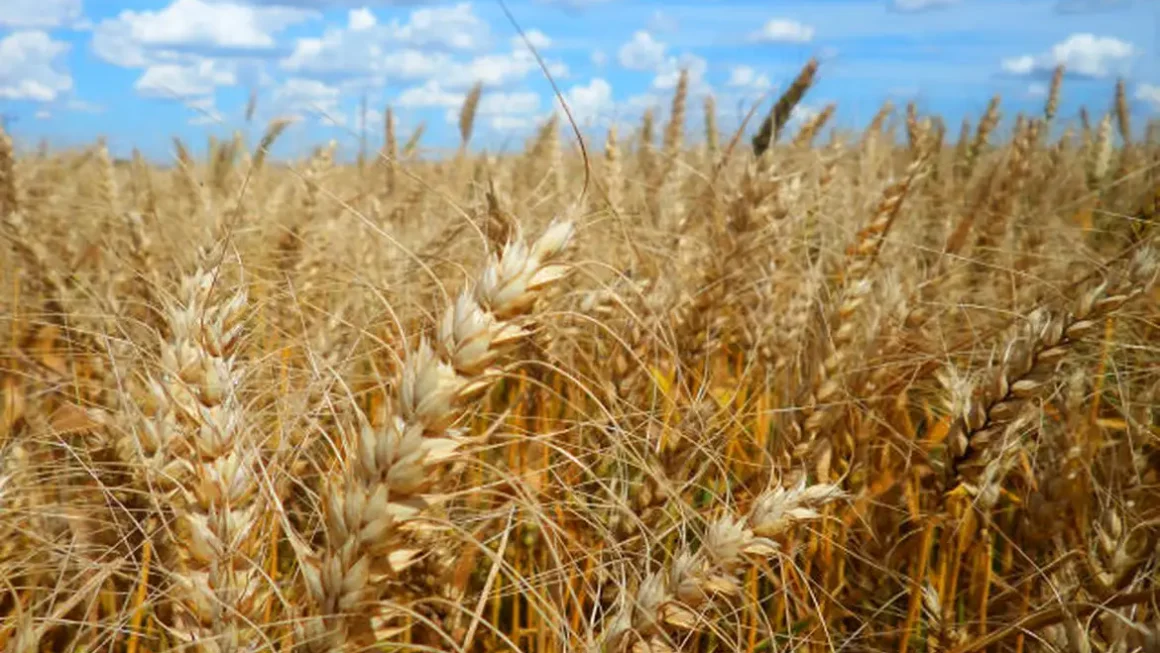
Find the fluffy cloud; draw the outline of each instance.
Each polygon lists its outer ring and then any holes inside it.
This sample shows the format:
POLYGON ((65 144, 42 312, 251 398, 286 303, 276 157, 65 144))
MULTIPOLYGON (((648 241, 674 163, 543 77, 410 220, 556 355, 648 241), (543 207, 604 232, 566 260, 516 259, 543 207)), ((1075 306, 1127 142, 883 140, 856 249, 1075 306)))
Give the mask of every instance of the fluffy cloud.
POLYGON ((892 0, 891 7, 896 10, 907 12, 914 12, 944 7, 957 4, 960 0, 892 0))
MULTIPOLYGON (((541 103, 541 98, 537 93, 525 91, 507 92, 489 92, 485 90, 481 97, 476 114, 493 129, 500 131, 510 131, 524 128, 533 124, 541 103)), ((429 80, 425 84, 407 89, 398 97, 397 104, 400 108, 412 109, 445 108, 445 119, 450 124, 457 123, 460 109, 466 97, 466 91, 445 88, 439 80, 429 80)))
POLYGON ((135 84, 134 88, 144 96, 174 99, 186 99, 212 95, 218 86, 230 86, 237 83, 236 74, 232 69, 212 60, 206 59, 189 65, 173 64, 160 64, 149 66, 135 84))
POLYGON ((316 12, 284 7, 255 7, 229 2, 211 3, 204 0, 176 0, 159 11, 123 11, 114 19, 102 21, 95 29, 93 47, 97 54, 111 63, 129 67, 142 67, 163 56, 176 57, 181 53, 253 55, 268 54, 276 49, 275 35, 286 28, 317 16, 316 12))
POLYGON ((679 28, 679 24, 673 16, 660 10, 655 10, 648 20, 647 27, 652 32, 676 32, 679 28))
POLYGON ((1141 83, 1136 88, 1134 95, 1135 99, 1148 104, 1152 111, 1160 112, 1160 85, 1141 83))
POLYGON ((48 28, 70 26, 83 26, 83 0, 4 0, 0 5, 0 27, 25 28, 48 28))
MULTIPOLYGON (((458 111, 466 97, 466 92, 447 89, 437 80, 429 80, 425 84, 407 89, 399 96, 397 103, 402 108, 446 108, 455 110, 455 120, 458 120, 458 111)), ((539 94, 532 92, 489 93, 485 91, 481 96, 477 111, 478 115, 493 115, 509 113, 522 114, 535 112, 540 104, 539 94)))
POLYGON ((1042 70, 1050 66, 1038 63, 1036 57, 1029 55, 1022 55, 1022 56, 1004 59, 1001 63, 1001 67, 1005 72, 1016 75, 1028 75, 1038 70, 1042 70))
MULTIPOLYGON (((608 114, 614 107, 611 85, 602 78, 592 78, 586 85, 575 85, 563 93, 569 108, 578 125, 583 126, 590 126, 608 114)), ((557 110, 563 115, 563 111, 556 100, 557 110)))
POLYGON ((761 43, 807 43, 813 40, 815 28, 793 20, 783 19, 771 19, 760 29, 750 35, 750 41, 761 43))
POLYGON ((817 116, 821 112, 816 107, 798 103, 791 111, 788 123, 792 126, 800 126, 804 123, 817 116))
POLYGON ((635 32, 631 40, 620 47, 617 57, 620 65, 631 70, 653 70, 663 62, 666 48, 665 44, 658 41, 647 31, 642 30, 635 32))
POLYGON ((462 3, 448 7, 418 9, 412 12, 409 21, 405 24, 391 23, 389 32, 392 37, 402 42, 417 46, 442 46, 458 49, 476 49, 484 44, 488 36, 488 25, 473 14, 471 3, 462 3))
POLYGON ((178 100, 200 112, 197 120, 212 122, 221 117, 213 106, 216 88, 244 83, 260 83, 269 78, 264 69, 264 60, 279 52, 278 34, 287 28, 319 16, 317 12, 308 9, 279 6, 251 6, 240 1, 175 0, 157 11, 123 11, 114 18, 99 22, 94 31, 92 48, 99 57, 118 66, 143 69, 133 88, 142 96, 178 100))
POLYGON ((334 125, 346 125, 347 118, 340 110, 339 103, 341 94, 340 89, 315 80, 292 77, 286 80, 274 91, 272 104, 281 112, 296 117, 300 117, 305 114, 318 114, 321 123, 334 125))
POLYGON ((730 88, 762 92, 772 87, 772 84, 768 76, 764 74, 760 74, 750 66, 740 65, 732 68, 726 86, 730 88))
MULTIPOLYGON (((777 88, 768 75, 746 65, 739 65, 731 68, 727 79, 720 90, 714 94, 720 107, 736 107, 738 112, 743 115, 753 104, 759 100, 765 101, 769 92, 777 88)), ((761 120, 759 115, 756 119, 761 120)))
POLYGON ((608 55, 603 50, 597 49, 592 51, 590 58, 592 64, 598 67, 604 67, 608 62, 608 55))
POLYGON ((102 113, 106 110, 104 106, 74 98, 66 101, 65 106, 68 110, 76 112, 95 114, 102 113))
POLYGON ((424 84, 406 89, 398 96, 396 102, 399 106, 408 108, 449 107, 462 103, 466 94, 446 89, 436 80, 430 80, 424 84))
MULTIPOLYGON (((307 78, 359 80, 362 84, 375 85, 398 81, 438 80, 441 92, 457 93, 480 81, 487 87, 502 87, 518 82, 539 69, 535 56, 520 37, 511 38, 511 51, 476 56, 466 60, 457 59, 449 50, 473 50, 483 45, 488 38, 487 25, 474 15, 468 3, 447 8, 414 10, 406 23, 379 24, 361 11, 350 11, 347 28, 328 29, 320 38, 299 39, 292 54, 280 62, 283 69, 307 78), (399 44, 398 49, 390 49, 390 44, 399 44)), ((527 39, 539 50, 551 47, 551 39, 540 30, 526 31, 527 39)), ((559 62, 548 62, 549 71, 556 77, 567 76, 567 68, 559 62)), ((413 92, 426 87, 422 85, 409 90, 413 92)))
POLYGON ((221 124, 223 118, 221 112, 217 109, 215 101, 212 97, 205 97, 187 101, 186 106, 195 114, 189 121, 189 123, 196 126, 221 124))
POLYGON ((686 53, 678 57, 669 57, 659 66, 657 74, 652 83, 652 88, 659 90, 669 90, 675 88, 679 80, 682 70, 687 71, 688 75, 688 85, 690 92, 697 92, 704 89, 704 75, 707 69, 707 64, 706 60, 698 56, 686 53))
POLYGON ((541 101, 538 93, 525 91, 506 93, 497 93, 489 96, 485 95, 481 100, 478 113, 485 116, 508 114, 532 114, 539 109, 541 101))
POLYGON ((708 65, 704 59, 690 54, 685 54, 679 57, 669 57, 662 64, 647 91, 629 97, 617 106, 618 117, 630 116, 635 117, 647 110, 655 111, 658 117, 667 120, 667 113, 671 107, 673 92, 679 80, 681 70, 688 70, 688 95, 692 98, 704 95, 712 90, 703 78, 708 65))
MULTIPOLYGON (((548 36, 538 29, 529 29, 524 32, 528 42, 533 47, 539 50, 550 48, 552 44, 552 40, 548 36)), ((528 44, 518 35, 511 38, 511 45, 513 49, 525 48, 528 44)))
POLYGON ((1053 46, 1049 52, 1038 55, 1025 55, 1002 60, 1001 65, 1003 71, 1009 74, 1020 76, 1048 74, 1059 64, 1064 65, 1068 74, 1096 78, 1106 77, 1126 70, 1131 59, 1138 51, 1130 43, 1111 37, 1100 37, 1087 33, 1078 33, 1070 36, 1065 40, 1053 46))
MULTIPOLYGON (((474 14, 470 4, 463 3, 449 7, 416 9, 405 23, 394 21, 388 24, 380 24, 372 12, 364 8, 349 13, 346 27, 327 28, 320 37, 298 38, 290 55, 280 62, 282 68, 298 75, 334 78, 366 78, 380 84, 395 79, 407 81, 429 78, 455 68, 449 50, 476 50, 484 45, 490 36, 487 25, 474 14)), ((533 43, 547 41, 544 35, 534 30, 528 34, 533 43)))
MULTIPOLYGON (((247 79, 253 83, 267 76, 253 57, 266 57, 277 51, 276 34, 290 26, 314 17, 315 12, 283 7, 253 7, 232 2, 210 3, 200 0, 176 0, 159 11, 123 11, 114 19, 104 21, 96 27, 92 47, 99 57, 119 66, 140 68, 144 70, 134 88, 144 96, 183 100, 188 105, 212 103, 216 87, 234 85, 247 79)), ((201 120, 218 115, 215 110, 201 110, 201 120)))
POLYGON ((275 92, 275 100, 289 103, 299 106, 307 104, 316 104, 319 108, 336 104, 339 97, 339 90, 316 80, 312 80, 297 78, 289 78, 275 92))
MULTIPOLYGON (((439 78, 443 84, 452 87, 466 87, 478 82, 491 87, 506 86, 524 79, 530 74, 540 70, 539 65, 532 53, 526 50, 517 50, 509 53, 481 56, 464 63, 455 65, 440 74, 439 78)), ((568 76, 568 68, 560 62, 545 62, 551 75, 558 79, 568 76)))
POLYGON ((671 91, 677 85, 682 70, 688 71, 689 94, 698 94, 708 90, 704 77, 708 63, 701 57, 687 53, 676 56, 667 54, 667 45, 658 41, 648 32, 642 30, 635 33, 630 41, 621 46, 618 52, 618 60, 622 67, 632 70, 655 72, 654 77, 647 92, 628 98, 624 107, 631 111, 640 111, 665 104, 665 100, 657 93, 671 91))
POLYGON ((526 132, 537 124, 538 118, 534 115, 497 115, 486 118, 486 123, 489 128, 496 132, 526 132))
POLYGON ((332 56, 320 56, 321 50, 313 50, 314 46, 300 42, 294 54, 281 63, 282 69, 302 75, 332 78, 365 78, 379 85, 388 80, 414 80, 432 77, 451 66, 452 59, 448 54, 408 48, 386 52, 379 45, 370 45, 364 55, 351 49, 334 50, 332 56))
POLYGON ((51 102, 72 89, 73 83, 71 76, 63 67, 60 59, 69 49, 69 44, 51 39, 44 31, 32 30, 14 32, 0 40, 0 98, 11 100, 30 100, 40 102, 51 102))
POLYGON ((350 11, 348 18, 348 29, 352 31, 361 31, 372 28, 377 24, 377 19, 373 13, 366 7, 350 11))

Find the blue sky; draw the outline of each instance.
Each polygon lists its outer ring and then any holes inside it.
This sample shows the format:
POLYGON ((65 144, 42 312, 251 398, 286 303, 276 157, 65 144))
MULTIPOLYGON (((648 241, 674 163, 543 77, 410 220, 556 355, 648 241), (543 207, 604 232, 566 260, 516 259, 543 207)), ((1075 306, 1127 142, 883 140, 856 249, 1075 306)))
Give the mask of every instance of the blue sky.
MULTIPOLYGON (((296 154, 317 143, 335 138, 346 154, 358 150, 361 100, 367 98, 370 146, 379 145, 383 107, 394 106, 402 135, 421 122, 427 123, 426 147, 451 147, 457 142, 456 113, 465 91, 478 79, 486 84, 474 145, 493 149, 518 148, 537 122, 557 108, 550 87, 496 1, 434 2, 391 0, 0 0, 0 110, 21 142, 71 146, 105 136, 117 155, 136 146, 153 158, 170 157, 173 135, 197 145, 240 129, 257 134, 272 116, 299 118, 279 147, 280 154, 296 154), (252 90, 258 94, 255 124, 245 124, 242 111, 252 90)), ((913 98, 923 111, 942 114, 955 131, 962 116, 977 116, 993 93, 1003 93, 1005 114, 1039 110, 1052 68, 1060 62, 1069 68, 1060 115, 1070 117, 1084 104, 1097 113, 1108 109, 1116 77, 1125 77, 1138 124, 1160 113, 1160 2, 1138 0, 684 0, 677 2, 602 0, 509 0, 509 9, 545 59, 584 129, 599 139, 609 124, 636 121, 645 108, 657 106, 664 114, 678 70, 687 67, 691 74, 690 124, 700 124, 702 96, 712 93, 726 129, 755 101, 785 85, 811 55, 821 59, 820 79, 799 116, 836 101, 838 125, 860 127, 888 97, 900 106, 913 98)))

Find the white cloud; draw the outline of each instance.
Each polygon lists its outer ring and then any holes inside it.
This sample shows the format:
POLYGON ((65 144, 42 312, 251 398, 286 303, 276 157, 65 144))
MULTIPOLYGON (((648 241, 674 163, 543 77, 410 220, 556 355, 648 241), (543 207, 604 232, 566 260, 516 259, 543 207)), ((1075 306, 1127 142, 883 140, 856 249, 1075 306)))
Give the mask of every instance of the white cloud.
POLYGON ((608 55, 603 50, 597 49, 590 54, 590 59, 593 64, 598 67, 602 67, 606 65, 608 61, 608 55))
POLYGON ((352 31, 360 31, 372 28, 377 24, 377 19, 368 8, 364 7, 359 9, 351 10, 348 17, 348 29, 352 31))
POLYGON ((38 120, 46 120, 51 119, 52 115, 50 111, 44 109, 40 109, 35 114, 35 118, 38 120))
POLYGON ((14 32, 0 40, 0 98, 11 100, 30 100, 40 102, 52 102, 62 94, 72 89, 73 83, 71 76, 63 67, 60 59, 69 49, 69 44, 51 39, 47 33, 37 30, 14 32))
POLYGON ((1026 92, 1027 96, 1035 98, 1046 97, 1048 93, 1048 87, 1046 84, 1039 82, 1033 82, 1028 85, 1026 92))
POLYGON ((218 86, 231 86, 237 83, 236 75, 229 67, 209 59, 205 59, 188 65, 176 64, 160 64, 148 66, 133 88, 144 96, 177 99, 185 99, 203 96, 211 96, 218 86))
MULTIPOLYGON (((548 36, 538 29, 530 29, 523 32, 532 46, 538 50, 542 50, 551 47, 552 41, 548 36)), ((515 50, 526 48, 527 45, 519 35, 517 35, 511 38, 511 47, 515 50)))
POLYGON ((466 94, 445 89, 437 80, 430 80, 423 85, 409 88, 405 90, 398 96, 396 103, 401 107, 409 108, 446 107, 455 106, 462 103, 466 94))
POLYGON ((630 122, 648 110, 653 111, 655 116, 666 110, 672 98, 666 98, 655 92, 646 92, 631 96, 619 104, 617 111, 618 122, 627 115, 630 122))
MULTIPOLYGON (((478 82, 490 87, 505 86, 521 80, 533 72, 539 70, 539 66, 532 54, 526 50, 518 50, 510 53, 479 56, 465 63, 458 63, 441 72, 438 79, 445 85, 451 87, 466 87, 478 82)), ((557 79, 568 76, 568 68, 561 63, 546 62, 550 73, 557 79)))
POLYGON ((537 121, 535 116, 531 115, 495 115, 487 118, 487 124, 493 131, 500 132, 515 132, 526 131, 535 125, 537 121))
MULTIPOLYGON (((365 8, 349 12, 346 26, 330 27, 317 36, 297 39, 291 53, 279 62, 279 67, 303 79, 317 79, 349 91, 403 82, 414 84, 403 92, 407 102, 439 106, 459 103, 451 100, 479 81, 490 91, 514 84, 539 71, 539 65, 524 39, 516 35, 507 41, 511 50, 474 55, 462 60, 455 52, 477 52, 492 42, 487 23, 476 15, 470 3, 463 2, 452 6, 414 9, 404 21, 380 22, 365 8), (414 83, 429 80, 439 82, 435 84, 414 83)), ((540 30, 530 28, 524 34, 538 52, 550 48, 553 41, 540 30)), ((568 76, 568 68, 560 61, 546 61, 550 73, 557 79, 568 76)))
MULTIPOLYGON (((380 24, 368 10, 350 11, 347 27, 329 27, 320 36, 297 39, 291 53, 280 62, 281 67, 300 76, 313 76, 365 78, 376 84, 397 80, 410 81, 434 77, 457 68, 448 50, 477 50, 487 42, 489 35, 487 24, 474 15, 470 4, 462 3, 451 7, 425 8, 412 11, 406 22, 393 21, 388 24, 380 24)), ((542 33, 532 30, 528 37, 541 48, 550 42, 542 33)), ((521 41, 518 49, 527 49, 521 41)))
POLYGON ((92 36, 91 47, 93 51, 100 59, 118 66, 127 67, 144 67, 161 57, 178 58, 179 54, 172 52, 152 52, 144 45, 134 40, 127 24, 116 21, 105 21, 97 25, 92 36))
POLYGON ((122 11, 116 18, 103 21, 96 27, 93 42, 96 53, 111 63, 132 67, 140 67, 151 63, 150 51, 184 51, 195 50, 201 53, 260 53, 274 51, 276 44, 275 35, 286 28, 316 16, 316 12, 282 7, 255 7, 229 2, 207 2, 203 0, 176 0, 159 11, 122 11))
MULTIPOLYGON (((277 35, 287 28, 319 16, 318 12, 309 9, 280 6, 253 6, 238 0, 174 0, 157 11, 122 11, 114 18, 102 21, 95 28, 92 43, 93 50, 101 58, 118 66, 143 69, 134 87, 141 96, 182 100, 187 106, 194 102, 212 105, 217 87, 240 85, 265 85, 271 83, 264 60, 280 50, 277 35)), ((203 109, 202 116, 207 120, 219 115, 215 110, 203 109)))
POLYGON ((1001 67, 1005 72, 1016 75, 1026 75, 1030 74, 1036 70, 1038 66, 1036 59, 1028 54, 1021 56, 1004 59, 1001 63, 1001 67))
POLYGON ((485 116, 509 114, 530 114, 536 112, 540 107, 541 99, 538 93, 527 91, 519 91, 507 93, 496 93, 489 95, 484 95, 481 99, 478 113, 485 116))
POLYGON ((378 63, 378 70, 387 76, 404 79, 415 79, 433 76, 446 69, 451 63, 450 57, 441 53, 427 53, 413 48, 386 53, 378 63))
POLYGON ((665 103, 657 91, 669 92, 677 85, 682 70, 688 71, 688 89, 690 94, 697 94, 709 90, 704 81, 704 75, 707 69, 707 62, 701 57, 687 53, 677 56, 667 55, 667 45, 655 39, 649 32, 641 30, 636 32, 630 41, 621 46, 618 52, 618 61, 625 69, 654 72, 655 76, 646 92, 630 97, 624 102, 622 108, 632 111, 642 111, 665 103))
POLYGON ((802 104, 797 104, 791 111, 789 121, 790 126, 799 126, 804 123, 817 116, 820 111, 813 106, 802 104))
POLYGON ((1136 88, 1134 96, 1137 100, 1141 101, 1149 105, 1152 111, 1160 113, 1160 85, 1156 85, 1147 83, 1141 83, 1136 88))
POLYGON ((659 90, 670 90, 676 87, 682 70, 687 71, 688 77, 688 88, 691 93, 703 91, 704 83, 704 75, 707 69, 707 61, 699 56, 685 53, 678 57, 669 57, 660 65, 658 72, 652 83, 653 88, 659 90))
MULTIPOLYGON (((400 95, 397 101, 398 106, 406 108, 442 108, 453 109, 453 122, 458 119, 458 111, 466 97, 466 92, 446 88, 437 80, 429 80, 425 84, 407 89, 400 95)), ((476 112, 480 115, 521 114, 533 113, 539 108, 540 98, 537 93, 525 91, 489 93, 485 90, 481 96, 476 112)))
POLYGON ((740 65, 732 68, 726 86, 730 88, 736 88, 755 91, 765 91, 772 87, 772 83, 766 74, 760 74, 750 66, 740 65))
MULTIPOLYGON (((368 131, 372 131, 384 124, 384 113, 377 109, 368 106, 365 116, 365 124, 368 131)), ((356 119, 362 120, 362 115, 355 115, 356 119)), ((398 122, 396 120, 396 127, 398 126, 398 122)))
MULTIPOLYGON (((481 97, 476 114, 493 129, 500 131, 511 131, 525 128, 534 123, 534 119, 540 108, 541 99, 538 93, 526 91, 504 92, 489 92, 485 90, 481 97)), ((396 102, 397 106, 408 109, 442 108, 447 122, 451 124, 457 123, 460 109, 466 97, 466 91, 445 88, 438 80, 429 80, 422 85, 406 89, 399 96, 396 102)))
POLYGON ((449 7, 424 8, 413 11, 408 22, 402 25, 395 21, 389 26, 389 35, 398 41, 417 46, 442 46, 457 49, 469 50, 481 47, 488 37, 488 25, 474 14, 471 3, 462 3, 449 7))
POLYGON ((115 18, 102 21, 95 28, 92 41, 93 51, 102 59, 118 66, 145 69, 140 87, 142 91, 156 95, 160 92, 159 82, 176 75, 184 82, 193 82, 209 60, 232 71, 236 79, 232 83, 255 84, 268 80, 263 59, 278 50, 277 34, 289 26, 317 16, 317 12, 284 7, 254 7, 229 1, 209 3, 204 0, 175 0, 158 11, 123 11, 115 18), (147 72, 156 66, 165 66, 159 71, 147 72), (179 73, 174 67, 188 69, 179 73))
POLYGON ((439 52, 428 52, 413 48, 405 48, 387 52, 375 39, 359 40, 358 35, 332 34, 328 32, 322 39, 310 38, 298 40, 294 51, 279 64, 285 70, 303 75, 344 76, 365 76, 409 80, 420 79, 432 76, 448 67, 451 61, 450 55, 439 52))
POLYGON ((213 97, 206 97, 187 101, 186 105, 195 115, 189 120, 189 124, 197 126, 220 124, 224 118, 217 108, 213 97))
MULTIPOLYGON (((638 116, 645 111, 652 110, 657 117, 666 116, 671 107, 673 90, 679 80, 681 70, 688 71, 688 95, 693 98, 707 93, 712 90, 703 78, 707 68, 707 63, 703 58, 687 53, 677 57, 668 57, 658 68, 658 72, 648 89, 641 93, 636 94, 617 104, 616 111, 618 121, 626 116, 638 116)), ((692 112, 687 112, 687 117, 692 120, 692 112)))
MULTIPOLYGON (((534 55, 520 37, 510 39, 511 51, 480 55, 466 60, 457 59, 445 49, 475 48, 487 39, 487 26, 471 13, 470 4, 461 4, 450 8, 415 10, 406 24, 379 25, 356 31, 330 27, 321 37, 299 39, 292 53, 280 62, 280 67, 301 77, 315 77, 327 79, 344 78, 343 87, 370 86, 399 81, 439 80, 438 89, 447 92, 460 92, 479 81, 489 88, 508 86, 540 70, 534 55), (428 48, 432 39, 443 39, 434 50, 428 48), (440 20, 451 23, 450 27, 444 27, 440 20), (399 44, 398 49, 391 49, 391 44, 399 44), (463 29, 454 27, 457 20, 463 29)), ((551 39, 541 31, 532 29, 525 33, 535 48, 545 49, 551 46, 551 39)), ((568 69, 562 63, 549 61, 546 65, 555 78, 567 77, 568 69)), ((421 85, 408 90, 416 94, 425 86, 421 85)))
POLYGON ((959 2, 959 0, 892 0, 891 7, 899 11, 910 12, 914 12, 950 6, 959 2))
POLYGON ((66 101, 64 107, 70 111, 94 114, 103 113, 106 107, 93 103, 73 98, 66 101))
POLYGON ((273 104, 279 112, 299 116, 306 114, 320 114, 320 121, 329 124, 345 125, 347 117, 339 110, 340 89, 315 80, 296 78, 289 78, 273 92, 273 104))
POLYGON ((1054 45, 1050 51, 1039 55, 1024 55, 1001 60, 1001 67, 1004 72, 1020 76, 1048 73, 1057 65, 1062 64, 1068 73, 1079 76, 1101 78, 1126 71, 1131 59, 1138 51, 1132 44, 1112 37, 1101 37, 1086 33, 1077 33, 1054 45))
POLYGON ((649 32, 641 30, 635 32, 631 40, 620 47, 618 54, 618 61, 622 67, 632 70, 652 70, 659 66, 664 60, 666 46, 652 37, 649 32))
POLYGON ((0 5, 0 27, 21 28, 49 28, 69 26, 83 26, 83 0, 4 0, 0 5))
POLYGON ((395 77, 403 79, 414 79, 436 75, 448 68, 452 62, 451 58, 441 53, 426 53, 420 50, 407 49, 388 53, 384 55, 380 63, 380 70, 389 77, 395 77))
POLYGON ((274 92, 275 100, 299 104, 304 100, 308 102, 315 102, 323 106, 337 102, 339 95, 339 90, 318 81, 298 78, 289 78, 274 92))
POLYGON ((760 29, 750 35, 750 40, 755 42, 764 43, 807 43, 813 40, 815 28, 793 20, 783 19, 771 19, 760 29))
POLYGON ((679 29, 679 25, 676 19, 671 15, 658 9, 653 12, 648 21, 647 27, 650 32, 675 32, 679 29))
MULTIPOLYGON (((578 125, 591 125, 604 116, 614 108, 612 89, 609 83, 602 78, 597 77, 590 80, 587 85, 574 85, 564 93, 569 108, 578 125)), ((557 109, 562 115, 562 110, 556 101, 557 109)))
MULTIPOLYGON (((730 68, 728 77, 720 90, 715 93, 718 105, 724 110, 731 110, 735 108, 738 113, 737 121, 758 100, 766 101, 768 94, 778 88, 777 84, 773 83, 768 75, 750 66, 744 65, 738 65, 730 68)), ((723 117, 730 115, 723 111, 723 117)))

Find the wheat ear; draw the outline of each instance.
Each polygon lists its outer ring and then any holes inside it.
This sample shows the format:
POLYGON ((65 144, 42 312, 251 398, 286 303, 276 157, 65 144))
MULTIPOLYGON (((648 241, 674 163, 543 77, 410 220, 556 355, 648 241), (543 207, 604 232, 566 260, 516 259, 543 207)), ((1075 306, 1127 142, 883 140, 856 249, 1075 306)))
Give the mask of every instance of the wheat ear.
POLYGON ((315 604, 314 614, 302 624, 300 635, 309 650, 339 650, 366 638, 372 617, 369 613, 382 590, 382 581, 412 564, 418 551, 408 547, 406 526, 413 526, 433 500, 424 494, 431 489, 434 466, 455 456, 463 440, 451 427, 469 401, 483 393, 500 375, 492 367, 500 353, 530 336, 521 323, 544 288, 566 276, 569 267, 555 263, 572 237, 573 225, 568 221, 554 223, 530 246, 517 233, 498 256, 493 256, 471 289, 465 290, 445 312, 433 347, 425 338, 407 356, 395 384, 397 394, 382 427, 374 428, 364 420, 349 449, 340 475, 329 480, 324 491, 327 549, 304 560, 302 568, 308 591, 315 604), (355 613, 356 620, 343 619, 344 613, 355 613))
POLYGON ((1130 300, 1147 292, 1155 280, 1157 272, 1156 252, 1146 246, 1137 252, 1125 274, 1096 286, 1079 297, 1070 310, 1059 311, 1037 310, 1031 313, 1005 345, 999 362, 991 367, 983 380, 974 384, 947 383, 953 419, 947 437, 950 455, 947 473, 949 482, 959 482, 961 468, 985 456, 980 456, 1023 411, 1048 383, 1061 359, 1069 353, 1075 343, 1099 328, 1103 317, 1117 310, 1130 300))

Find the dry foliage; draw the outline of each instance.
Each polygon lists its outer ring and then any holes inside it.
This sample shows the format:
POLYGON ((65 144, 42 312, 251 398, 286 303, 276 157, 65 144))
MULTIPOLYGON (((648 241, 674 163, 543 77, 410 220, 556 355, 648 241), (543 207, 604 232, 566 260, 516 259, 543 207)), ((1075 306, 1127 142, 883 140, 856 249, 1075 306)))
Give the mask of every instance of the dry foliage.
POLYGON ((701 98, 706 135, 685 134, 688 82, 682 75, 666 122, 648 113, 638 133, 610 131, 585 159, 551 119, 518 155, 484 156, 468 151, 479 88, 461 112, 459 152, 444 161, 422 160, 419 130, 400 144, 389 109, 378 163, 352 167, 338 162, 334 143, 289 166, 265 156, 287 123, 276 121, 253 149, 240 135, 198 160, 178 141, 175 167, 112 162, 103 141, 87 151, 22 153, 0 137, 0 312, 5 338, 0 374, 0 651, 605 651, 1156 651, 1160 645, 1160 445, 1160 296, 1156 292, 1160 141, 1134 139, 1124 98, 1078 134, 1057 113, 1062 74, 1056 74, 1043 116, 1018 116, 1006 138, 1000 97, 953 142, 940 118, 886 106, 862 135, 826 130, 834 105, 801 124, 790 119, 819 69, 812 60, 765 117, 751 116, 756 138, 718 133, 713 100, 701 98))

